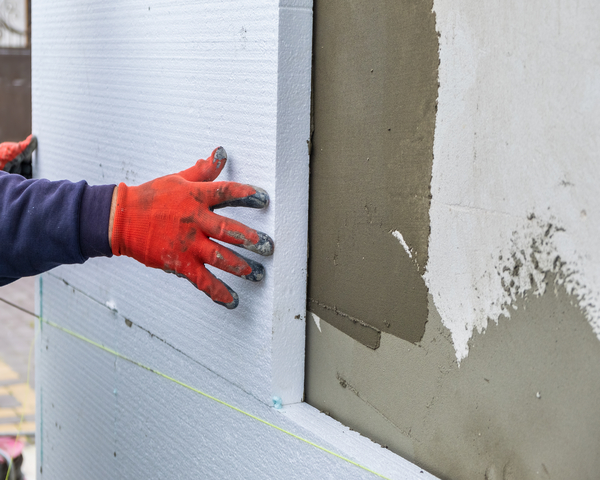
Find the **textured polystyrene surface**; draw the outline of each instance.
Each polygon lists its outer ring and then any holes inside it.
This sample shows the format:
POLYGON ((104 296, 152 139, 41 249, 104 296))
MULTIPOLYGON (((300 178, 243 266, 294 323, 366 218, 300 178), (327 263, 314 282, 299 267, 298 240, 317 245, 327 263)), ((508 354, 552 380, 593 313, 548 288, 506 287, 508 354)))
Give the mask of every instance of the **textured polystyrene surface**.
MULTIPOLYGON (((271 207, 265 211, 228 208, 220 212, 275 236, 274 219, 278 206, 276 183, 278 160, 276 151, 278 86, 278 7, 270 2, 260 2, 249 8, 238 2, 133 6, 123 2, 105 3, 59 2, 49 7, 40 3, 33 11, 37 30, 34 54, 34 129, 40 140, 37 175, 46 178, 85 179, 92 184, 125 182, 132 185, 191 166, 198 158, 207 156, 217 145, 224 145, 230 158, 221 179, 259 185, 271 193, 271 207)), ((240 294, 240 307, 232 312, 214 304, 187 282, 124 258, 94 260, 82 267, 66 267, 55 273, 102 303, 111 302, 117 310, 162 338, 168 339, 210 365, 234 383, 247 382, 247 389, 266 403, 271 395, 270 348, 275 278, 274 269, 285 250, 306 242, 301 233, 305 218, 289 227, 301 231, 296 245, 278 241, 275 257, 262 259, 268 271, 264 281, 257 285, 226 274, 217 274, 240 294)), ((292 157, 289 168, 301 178, 306 174, 308 158, 304 150, 304 157, 292 157)), ((294 278, 284 282, 294 290, 294 278)), ((295 199, 306 208, 306 198, 295 199)), ((307 75, 310 62, 304 61, 307 75)))
MULTIPOLYGON (((186 168, 221 144, 230 157, 221 178, 264 187, 271 194, 271 205, 264 211, 225 208, 224 213, 275 237, 275 256, 263 260, 268 274, 259 285, 218 273, 240 295, 240 306, 232 312, 214 304, 185 280, 143 266, 128 258, 94 259, 81 266, 64 266, 42 276, 39 290, 41 316, 145 364, 395 478, 423 478, 420 470, 299 402, 303 396, 309 124, 312 9, 310 2, 238 1, 143 3, 113 0, 102 2, 64 0, 33 3, 33 130, 40 140, 35 176, 57 179, 87 180, 91 185, 124 182, 133 185, 186 168), (284 410, 278 413, 270 406, 273 394, 283 398, 284 410)), ((93 346, 43 323, 37 347, 38 463, 41 479, 170 478, 374 478, 371 474, 93 346)))
MULTIPOLYGON (((129 362, 77 339, 43 322, 37 354, 38 408, 38 466, 42 466, 41 479, 167 478, 225 478, 238 479, 279 477, 288 479, 325 478, 376 478, 373 474, 185 388, 129 362)), ((192 359, 184 352, 133 324, 129 326, 122 317, 50 273, 42 278, 42 312, 43 316, 157 370, 221 399, 335 452, 346 455, 391 478, 432 478, 388 451, 372 443, 305 404, 292 405, 279 413, 192 359)))

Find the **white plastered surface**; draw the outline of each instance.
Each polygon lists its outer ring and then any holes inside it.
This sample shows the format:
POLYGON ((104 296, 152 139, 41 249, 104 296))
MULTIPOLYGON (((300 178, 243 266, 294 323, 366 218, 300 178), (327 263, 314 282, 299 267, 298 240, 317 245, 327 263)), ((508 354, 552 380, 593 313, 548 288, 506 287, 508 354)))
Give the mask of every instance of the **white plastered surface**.
POLYGON ((459 362, 468 355, 468 342, 475 330, 484 331, 489 320, 497 321, 502 314, 510 317, 511 303, 526 291, 541 295, 546 287, 542 280, 547 272, 554 272, 576 298, 596 334, 600 336, 600 250, 597 245, 600 228, 600 198, 597 193, 600 176, 599 140, 600 124, 600 30, 596 24, 600 14, 600 4, 594 0, 568 1, 489 2, 434 0, 434 7, 440 40, 439 95, 434 147, 429 261, 425 278, 445 326, 450 330, 459 362))

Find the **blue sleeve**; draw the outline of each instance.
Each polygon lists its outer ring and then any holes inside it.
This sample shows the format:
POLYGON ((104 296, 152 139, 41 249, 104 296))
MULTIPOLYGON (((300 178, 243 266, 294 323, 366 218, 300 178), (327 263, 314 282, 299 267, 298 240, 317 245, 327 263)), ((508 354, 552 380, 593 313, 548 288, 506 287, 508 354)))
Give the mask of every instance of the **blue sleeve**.
POLYGON ((74 183, 66 180, 54 182, 42 179, 27 180, 23 177, 0 171, 0 286, 5 285, 19 278, 38 274, 62 264, 81 264, 91 257, 112 255, 108 239, 108 227, 112 194, 114 185, 89 186, 85 181, 74 183))

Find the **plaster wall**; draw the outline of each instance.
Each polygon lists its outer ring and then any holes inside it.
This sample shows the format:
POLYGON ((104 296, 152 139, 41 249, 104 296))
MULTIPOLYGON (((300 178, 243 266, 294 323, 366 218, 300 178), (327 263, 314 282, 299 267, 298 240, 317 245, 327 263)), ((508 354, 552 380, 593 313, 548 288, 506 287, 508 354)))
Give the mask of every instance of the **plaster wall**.
POLYGON ((511 315, 508 306, 527 290, 541 296, 545 290, 544 276, 549 270, 557 273, 559 282, 575 297, 595 333, 600 336, 600 254, 596 234, 600 227, 600 204, 596 194, 600 168, 598 146, 600 121, 595 113, 600 105, 600 69, 597 60, 600 49, 600 33, 594 23, 600 13, 600 5, 595 1, 533 2, 506 5, 502 2, 460 2, 435 1, 434 6, 440 39, 440 81, 432 182, 430 257, 425 278, 445 326, 450 329, 459 361, 468 356, 468 341, 474 331, 483 331, 490 320, 496 321, 500 314, 511 315))
POLYGON ((374 478, 374 474, 334 456, 332 451, 392 479, 433 478, 422 470, 303 403, 308 172, 312 6, 310 1, 139 2, 62 0, 54 2, 33 1, 33 130, 40 140, 34 175, 51 179, 87 180, 90 184, 125 183, 137 184, 187 167, 218 145, 224 145, 230 158, 221 179, 257 184, 271 193, 271 206, 265 211, 227 209, 226 214, 272 235, 277 240, 274 257, 263 259, 268 275, 260 285, 227 276, 226 282, 240 294, 240 306, 232 312, 210 302, 188 282, 124 258, 94 259, 81 266, 63 266, 41 276, 38 286, 40 316, 149 367, 151 372, 41 321, 36 351, 37 433, 39 479, 170 478, 374 478), (159 371, 330 450, 323 451, 155 374, 159 371), (283 410, 275 410, 271 399, 276 395, 283 400, 283 410))
MULTIPOLYGON (((378 349, 368 349, 318 313, 307 326, 307 398, 311 404, 383 445, 446 479, 597 478, 600 424, 596 421, 600 380, 598 328, 599 262, 597 237, 600 206, 596 192, 599 173, 598 151, 600 72, 597 62, 600 38, 596 24, 600 12, 596 1, 476 2, 430 1, 439 38, 439 83, 433 147, 427 264, 423 275, 429 295, 427 321, 422 339, 414 341, 382 331, 378 349)), ((398 227, 398 254, 408 257, 415 249, 408 230, 398 227)), ((364 2, 382 15, 394 13, 381 2, 364 2)), ((377 33, 366 27, 361 33, 367 41, 377 42, 377 33)), ((362 258, 347 258, 357 266, 362 258)))

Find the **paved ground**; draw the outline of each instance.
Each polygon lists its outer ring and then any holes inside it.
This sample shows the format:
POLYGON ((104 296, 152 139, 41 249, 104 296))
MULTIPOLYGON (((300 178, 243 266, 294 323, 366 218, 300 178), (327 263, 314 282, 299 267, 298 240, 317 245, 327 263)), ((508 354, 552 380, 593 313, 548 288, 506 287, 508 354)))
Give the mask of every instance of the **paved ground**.
MULTIPOLYGON (((33 352, 31 361, 29 385, 27 381, 28 365, 29 354, 35 332, 35 318, 0 301, 0 435, 16 435, 18 431, 30 435, 26 438, 32 443, 34 439, 33 434, 35 430, 35 402, 33 352)), ((18 305, 30 311, 34 311, 34 278, 26 278, 0 288, 0 297, 18 305)), ((35 446, 29 445, 24 452, 24 471, 27 480, 35 480, 35 446)))
MULTIPOLYGON (((34 336, 35 318, 8 305, 0 302, 0 359, 11 367, 18 374, 21 381, 26 383, 29 350, 34 336)), ((35 308, 34 301, 34 293, 35 279, 31 277, 22 279, 6 286, 0 287, 0 297, 12 302, 28 310, 33 312, 35 308)), ((33 368, 31 372, 30 384, 33 388, 33 368)), ((0 381, 0 385, 6 384, 0 381)))

